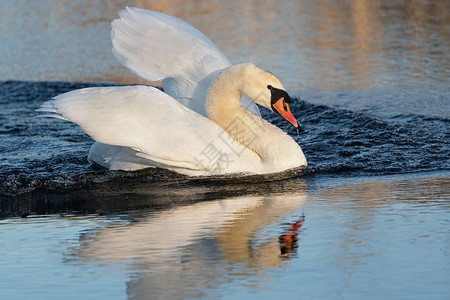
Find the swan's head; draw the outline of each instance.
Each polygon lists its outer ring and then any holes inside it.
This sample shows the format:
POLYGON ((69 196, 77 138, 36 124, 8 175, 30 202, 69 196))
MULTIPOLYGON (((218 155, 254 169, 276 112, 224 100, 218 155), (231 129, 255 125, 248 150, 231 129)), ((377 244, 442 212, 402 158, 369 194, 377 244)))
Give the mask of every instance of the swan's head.
POLYGON ((241 92, 257 104, 265 107, 280 115, 282 117, 297 129, 298 129, 298 124, 291 112, 288 104, 291 100, 280 81, 273 73, 266 71, 257 67, 253 64, 248 63, 241 65, 245 74, 241 92))

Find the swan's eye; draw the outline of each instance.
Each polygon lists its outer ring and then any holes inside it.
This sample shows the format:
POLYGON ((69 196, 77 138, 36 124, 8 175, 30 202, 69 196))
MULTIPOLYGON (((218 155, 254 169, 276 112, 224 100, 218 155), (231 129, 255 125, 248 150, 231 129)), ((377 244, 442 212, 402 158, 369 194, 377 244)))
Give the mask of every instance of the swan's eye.
POLYGON ((271 87, 273 86, 269 85, 266 87, 270 90, 273 88, 271 87))

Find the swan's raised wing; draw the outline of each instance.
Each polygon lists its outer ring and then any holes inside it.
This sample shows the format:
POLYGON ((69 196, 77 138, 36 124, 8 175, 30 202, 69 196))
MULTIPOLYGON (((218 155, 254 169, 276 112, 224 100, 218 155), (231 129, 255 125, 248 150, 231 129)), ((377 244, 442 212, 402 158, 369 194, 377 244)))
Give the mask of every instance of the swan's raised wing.
MULTIPOLYGON (((181 103, 202 115, 206 115, 204 102, 208 87, 218 72, 232 65, 226 56, 204 35, 197 29, 185 22, 172 16, 157 12, 136 8, 127 8, 119 12, 119 18, 112 22, 111 36, 113 47, 113 53, 120 62, 141 77, 150 81, 156 81, 163 80, 164 91, 181 103)), ((259 111, 256 105, 245 97, 241 101, 241 105, 253 113, 259 115, 259 111)))
POLYGON ((127 86, 123 87, 100 87, 80 89, 59 95, 52 100, 44 103, 39 110, 51 114, 46 116, 56 117, 76 123, 89 135, 95 140, 103 144, 127 147, 133 149, 138 156, 154 162, 153 166, 162 166, 184 174, 195 175, 222 173, 234 173, 243 170, 252 170, 252 165, 256 165, 259 158, 255 153, 232 141, 222 129, 209 119, 198 114, 180 104, 171 97, 156 88, 144 86, 127 86), (242 164, 236 163, 236 159, 246 161, 242 164), (222 164, 218 165, 218 159, 222 159, 222 164), (230 168, 224 171, 223 167, 230 168))

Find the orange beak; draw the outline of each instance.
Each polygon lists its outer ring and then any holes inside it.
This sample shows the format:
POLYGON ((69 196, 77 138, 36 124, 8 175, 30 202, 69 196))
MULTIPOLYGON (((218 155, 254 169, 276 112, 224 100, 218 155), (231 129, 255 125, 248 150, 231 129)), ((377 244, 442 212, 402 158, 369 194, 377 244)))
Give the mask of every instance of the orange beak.
POLYGON ((296 120, 292 114, 287 103, 285 102, 284 101, 284 97, 281 97, 280 99, 275 102, 272 106, 276 111, 279 114, 287 121, 291 124, 297 129, 298 129, 298 124, 296 120))

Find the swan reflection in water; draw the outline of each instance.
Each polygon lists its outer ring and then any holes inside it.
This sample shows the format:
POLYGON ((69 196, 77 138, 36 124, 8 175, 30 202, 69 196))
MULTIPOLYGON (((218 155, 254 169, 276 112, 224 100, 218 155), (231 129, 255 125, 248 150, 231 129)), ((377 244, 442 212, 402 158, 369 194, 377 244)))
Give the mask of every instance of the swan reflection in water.
POLYGON ((177 298, 202 296, 214 287, 238 280, 240 284, 257 288, 264 288, 264 282, 269 280, 269 271, 283 268, 287 263, 289 258, 294 257, 304 218, 302 210, 306 197, 304 180, 295 180, 296 192, 283 193, 267 193, 263 195, 248 195, 175 206, 169 209, 131 217, 126 223, 112 224, 108 227, 83 236, 82 246, 76 255, 83 261, 114 264, 125 264, 131 276, 127 284, 127 292, 129 296, 145 297, 151 295, 155 297, 162 296, 173 299, 177 298))

